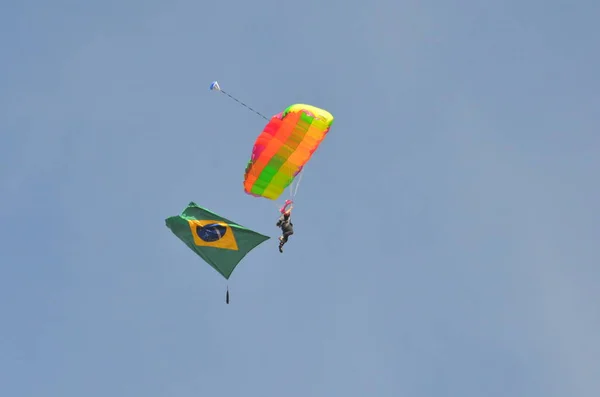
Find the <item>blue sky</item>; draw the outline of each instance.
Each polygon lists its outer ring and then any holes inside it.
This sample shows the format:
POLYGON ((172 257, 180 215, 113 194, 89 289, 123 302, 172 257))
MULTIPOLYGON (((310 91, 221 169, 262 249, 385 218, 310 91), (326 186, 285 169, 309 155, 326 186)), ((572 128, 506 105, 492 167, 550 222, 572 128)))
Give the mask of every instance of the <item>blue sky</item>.
POLYGON ((0 14, 2 61, 0 65, 0 315, 0 395, 13 397, 200 396, 328 396, 595 397, 600 395, 599 237, 600 63, 599 2, 536 1, 477 2, 405 1, 212 2, 135 0, 74 2, 3 2, 0 14), (276 203, 243 194, 242 174, 264 120, 207 87, 215 78, 227 90, 269 116, 298 101, 325 108, 337 117, 330 134, 305 169, 294 213, 295 232, 282 256, 277 250, 276 203), (190 200, 273 238, 250 253, 230 278, 231 305, 223 303, 227 282, 174 237, 164 225, 164 218, 179 213, 190 200))

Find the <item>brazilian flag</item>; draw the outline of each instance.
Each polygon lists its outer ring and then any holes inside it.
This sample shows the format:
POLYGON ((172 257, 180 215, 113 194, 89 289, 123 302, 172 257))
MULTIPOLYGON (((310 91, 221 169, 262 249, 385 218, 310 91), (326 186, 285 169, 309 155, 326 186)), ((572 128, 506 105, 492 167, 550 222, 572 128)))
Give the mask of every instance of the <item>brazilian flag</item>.
POLYGON ((237 224, 191 202, 179 216, 173 216, 166 219, 166 226, 191 249, 208 263, 224 277, 228 279, 239 262, 253 249, 270 238, 237 224))

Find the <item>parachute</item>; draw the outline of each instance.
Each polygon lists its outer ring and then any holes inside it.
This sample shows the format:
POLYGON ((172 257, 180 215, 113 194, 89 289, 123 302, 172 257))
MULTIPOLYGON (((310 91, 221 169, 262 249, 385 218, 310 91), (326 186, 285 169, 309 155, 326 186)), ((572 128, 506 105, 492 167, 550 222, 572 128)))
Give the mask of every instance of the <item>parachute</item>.
MULTIPOLYGON (((335 118, 328 111, 306 104, 295 104, 290 106, 270 119, 222 89, 218 81, 213 81, 210 85, 209 89, 223 94, 269 122, 256 140, 254 146, 250 160, 247 164, 244 177, 244 189, 247 194, 257 197, 262 197, 276 201, 283 192, 297 177, 327 134, 335 118)), ((295 196, 299 186, 301 175, 296 184, 294 191, 290 188, 290 196, 295 196)))
POLYGON ((272 200, 277 200, 282 193, 294 180, 308 162, 327 134, 334 120, 332 114, 325 110, 306 104, 295 104, 288 107, 282 112, 272 117, 256 140, 253 149, 252 154, 245 171, 244 180, 244 189, 247 194, 272 200))

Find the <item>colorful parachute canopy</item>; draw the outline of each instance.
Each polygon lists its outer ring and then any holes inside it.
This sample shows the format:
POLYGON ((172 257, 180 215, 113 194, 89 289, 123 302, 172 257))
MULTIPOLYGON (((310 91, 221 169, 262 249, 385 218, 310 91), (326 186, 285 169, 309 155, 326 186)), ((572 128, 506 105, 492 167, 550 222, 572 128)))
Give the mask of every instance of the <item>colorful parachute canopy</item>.
POLYGON ((334 118, 328 111, 307 104, 295 104, 290 106, 281 113, 273 116, 255 142, 251 158, 246 168, 244 182, 245 193, 258 197, 263 197, 274 200, 278 198, 300 172, 328 133, 334 118))

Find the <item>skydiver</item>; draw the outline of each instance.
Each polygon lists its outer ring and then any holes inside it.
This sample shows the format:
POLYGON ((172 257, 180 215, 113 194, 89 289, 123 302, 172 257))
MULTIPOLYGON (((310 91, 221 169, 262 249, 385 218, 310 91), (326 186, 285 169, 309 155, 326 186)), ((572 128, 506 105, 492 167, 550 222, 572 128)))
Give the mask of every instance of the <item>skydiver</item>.
POLYGON ((284 244, 288 241, 288 237, 294 234, 293 229, 293 224, 291 221, 291 213, 293 206, 289 207, 291 208, 281 212, 283 213, 277 222, 276 226, 282 228, 282 236, 279 237, 279 250, 282 254, 284 244))

